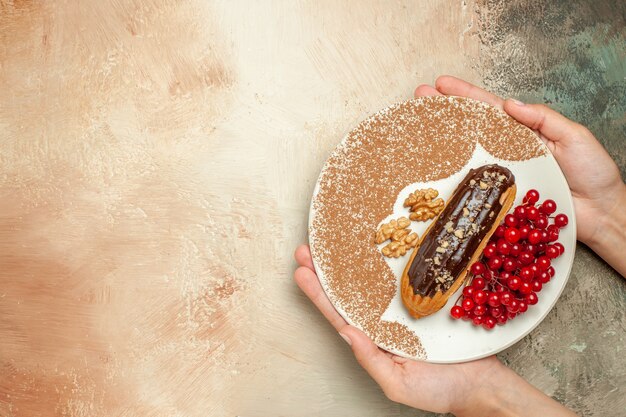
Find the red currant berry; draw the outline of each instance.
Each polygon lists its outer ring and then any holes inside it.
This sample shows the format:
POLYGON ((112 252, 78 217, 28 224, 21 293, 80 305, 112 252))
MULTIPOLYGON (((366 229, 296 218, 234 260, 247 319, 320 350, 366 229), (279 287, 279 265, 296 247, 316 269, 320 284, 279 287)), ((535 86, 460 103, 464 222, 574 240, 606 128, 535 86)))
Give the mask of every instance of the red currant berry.
POLYGON ((486 314, 487 312, 487 307, 484 305, 477 305, 473 310, 474 314, 477 316, 482 316, 486 314))
POLYGON ((519 228, 520 235, 520 239, 527 239, 529 234, 532 229, 529 225, 524 225, 519 228))
POLYGON ((537 253, 540 254, 544 253, 546 248, 546 243, 543 243, 543 242, 536 245, 537 249, 537 253))
MULTIPOLYGON (((474 292, 473 297, 472 297, 475 303, 479 305, 485 304, 487 301, 488 297, 486 292, 482 290, 478 290, 474 292)), ((475 314, 479 315, 479 312, 475 314)))
POLYGON ((470 286, 466 286, 463 290, 463 296, 467 297, 468 298, 473 298, 473 296, 475 289, 471 284, 470 286))
POLYGON ((561 243, 557 242, 552 245, 559 250, 559 256, 563 254, 565 252, 565 248, 564 247, 561 243))
POLYGON ((473 309, 475 305, 474 301, 472 299, 466 298, 465 298, 462 303, 461 305, 462 307, 465 311, 469 311, 473 309))
POLYGON ((484 278, 480 277, 477 277, 473 279, 472 284, 475 290, 482 290, 484 289, 486 285, 486 281, 484 278))
POLYGON ((493 288, 494 292, 498 293, 502 293, 502 292, 506 291, 505 287, 501 284, 498 283, 493 286, 493 288))
POLYGON ((540 283, 545 284, 550 281, 551 278, 547 271, 543 271, 539 274, 538 279, 540 283))
POLYGON ((509 227, 517 227, 519 222, 517 217, 512 214, 507 214, 504 219, 504 224, 509 227))
POLYGON ((499 239, 497 242, 497 252, 502 255, 508 255, 510 252, 511 248, 511 244, 507 242, 507 241, 503 239, 499 239))
POLYGON ((486 246, 483 252, 483 255, 487 258, 491 258, 497 255, 497 249, 490 244, 486 246))
POLYGON ((517 316, 517 313, 515 312, 507 312, 507 319, 510 320, 511 320, 517 316))
POLYGON ((547 256, 543 255, 538 258, 537 257, 536 264, 540 271, 544 271, 548 269, 551 265, 551 261, 550 260, 547 256))
POLYGON ((555 273, 555 271, 554 267, 550 266, 551 267, 547 268, 546 272, 549 274, 550 278, 554 277, 555 273))
POLYGON ((463 309, 459 306, 456 305, 452 307, 450 312, 451 316, 455 319, 459 319, 464 316, 465 313, 463 309))
POLYGON ((555 242, 558 240, 559 236, 559 232, 557 231, 549 231, 548 234, 548 241, 551 242, 555 242))
POLYGON ((542 231, 542 240, 540 240, 544 243, 546 243, 550 242, 550 235, 547 231, 543 230, 542 231))
POLYGON ((522 265, 527 265, 531 263, 534 259, 534 255, 530 252, 528 251, 524 251, 523 253, 522 251, 518 257, 519 262, 520 261, 522 265))
POLYGON ((530 231, 528 235, 528 241, 532 244, 537 244, 541 241, 542 237, 542 232, 539 230, 533 229, 535 230, 530 231))
POLYGON ((500 301, 503 306, 508 306, 513 299, 514 299, 513 295, 509 292, 504 292, 499 295, 500 301))
POLYGON ((496 293, 492 293, 490 294, 489 294, 487 303, 492 307, 498 307, 501 303, 500 299, 500 295, 496 293))
POLYGON ((500 277, 501 282, 507 282, 508 279, 514 275, 510 272, 506 271, 501 271, 499 279, 500 277))
POLYGON ((495 318, 491 317, 485 317, 485 318, 482 325, 485 329, 490 330, 494 328, 497 322, 495 318))
POLYGON ((519 309, 519 301, 515 298, 510 301, 510 302, 507 306, 507 310, 510 312, 516 313, 519 309))
POLYGON ((522 280, 527 282, 531 280, 534 276, 534 272, 531 268, 527 267, 523 267, 520 271, 520 277, 522 280))
POLYGON ((540 270, 536 263, 532 263, 534 264, 529 265, 529 267, 533 272, 534 276, 538 276, 541 271, 540 270))
POLYGON ((494 236, 501 238, 504 236, 506 230, 506 226, 502 225, 499 225, 494 232, 494 236))
POLYGON ((547 227, 546 231, 550 232, 554 231, 558 232, 560 230, 556 225, 552 224, 551 224, 547 227))
POLYGON ((477 326, 480 326, 483 322, 483 316, 475 316, 472 320, 473 324, 477 326))
POLYGON ((518 290, 522 282, 520 278, 516 276, 512 276, 507 282, 507 287, 512 290, 514 291, 518 290))
POLYGON ((553 259, 559 256, 560 254, 560 252, 558 248, 553 245, 547 245, 545 252, 546 256, 551 259, 553 259))
POLYGON ((532 207, 528 207, 526 211, 526 216, 528 220, 533 221, 537 220, 540 214, 539 210, 535 207, 531 206, 532 207))
POLYGON ((495 257, 490 258, 487 264, 489 268, 493 271, 495 271, 501 268, 503 263, 503 262, 502 258, 498 256, 493 256, 495 257))
POLYGON ((507 256, 504 261, 502 267, 506 272, 511 272, 517 269, 517 265, 514 259, 512 258, 508 258, 507 256))
POLYGON ((475 275, 482 275, 486 270, 486 268, 484 264, 480 262, 474 262, 471 267, 471 273, 475 275))
POLYGON ((548 215, 549 215, 555 212, 557 208, 557 206, 554 200, 548 199, 542 203, 541 207, 540 207, 542 212, 548 215))
POLYGON ((546 229, 549 224, 548 217, 544 215, 540 215, 534 223, 535 227, 539 229, 546 229))
POLYGON ((501 306, 494 306, 496 307, 492 307, 489 312, 490 313, 492 317, 496 318, 501 316, 504 312, 504 308, 501 306))
POLYGON ((518 218, 518 220, 525 219, 526 217, 526 208, 523 206, 517 206, 514 210, 514 216, 518 218))
POLYGON ((471 321, 474 317, 473 312, 469 311, 466 311, 464 315, 461 318, 462 320, 467 321, 471 321))
POLYGON ((509 227, 505 232, 505 239, 510 243, 515 243, 519 241, 520 239, 520 234, 519 230, 513 227, 509 227))
POLYGON ((524 300, 528 305, 533 305, 537 304, 538 300, 538 298, 537 294, 533 292, 527 295, 524 300))
POLYGON ((524 248, 524 250, 530 252, 531 254, 535 254, 537 251, 537 247, 535 244, 527 243, 524 248))
POLYGON ((525 295, 530 293, 532 291, 532 287, 530 283, 528 282, 522 282, 520 286, 519 291, 520 293, 525 295))
POLYGON ((555 225, 560 228, 566 227, 568 223, 568 219, 567 215, 563 214, 558 214, 555 216, 554 223, 555 225))
POLYGON ((496 320, 497 320, 498 325, 503 325, 507 322, 508 318, 507 319, 507 314, 500 314, 502 315, 498 316, 496 320))
POLYGON ((530 189, 526 194, 523 200, 526 203, 530 204, 534 204, 538 201, 540 196, 538 191, 534 189, 530 189))
POLYGON ((542 284, 539 279, 538 279, 531 281, 531 286, 533 291, 536 292, 540 292, 542 288, 542 284))
POLYGON ((526 301, 520 300, 519 303, 519 307, 518 311, 519 313, 523 313, 527 311, 528 309, 528 305, 526 301))
POLYGON ((518 256, 521 252, 522 248, 520 244, 519 243, 515 243, 515 244, 510 245, 510 255, 513 256, 518 256))

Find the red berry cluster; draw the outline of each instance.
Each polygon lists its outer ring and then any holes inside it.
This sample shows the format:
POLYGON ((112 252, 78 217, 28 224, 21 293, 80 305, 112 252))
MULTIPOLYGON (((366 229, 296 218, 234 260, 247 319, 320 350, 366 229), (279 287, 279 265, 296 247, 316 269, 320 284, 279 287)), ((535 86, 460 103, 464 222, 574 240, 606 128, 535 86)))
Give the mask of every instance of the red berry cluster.
POLYGON ((493 329, 497 323, 501 325, 527 311, 529 305, 538 304, 538 295, 544 284, 548 283, 555 273, 551 261, 564 253, 564 246, 557 241, 559 237, 559 230, 568 224, 568 217, 564 214, 551 215, 556 212, 557 206, 553 200, 549 199, 538 205, 539 193, 532 188, 526 194, 521 205, 517 206, 512 213, 505 216, 503 223, 498 226, 484 250, 481 259, 470 266, 471 280, 451 310, 452 318, 472 321, 475 326, 481 325, 486 329, 493 329))

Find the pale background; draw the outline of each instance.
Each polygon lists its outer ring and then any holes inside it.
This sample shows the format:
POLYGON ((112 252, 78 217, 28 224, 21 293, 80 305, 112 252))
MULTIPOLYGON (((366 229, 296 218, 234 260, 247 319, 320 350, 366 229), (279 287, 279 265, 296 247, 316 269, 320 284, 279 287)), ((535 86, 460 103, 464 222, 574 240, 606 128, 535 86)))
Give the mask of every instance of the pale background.
MULTIPOLYGON (((0 416, 402 416, 429 415, 389 402, 355 362, 348 348, 290 280, 295 266, 291 256, 296 245, 305 241, 309 198, 324 159, 347 131, 369 114, 393 102, 409 98, 417 83, 432 82, 439 73, 452 73, 507 95, 548 102, 592 128, 625 171, 626 45, 624 3, 581 1, 566 2, 490 1, 349 2, 120 0, 116 1, 0 1, 0 416)), ((582 246, 577 251, 572 277, 557 307, 532 334, 499 356, 535 385, 584 415, 617 416, 626 412, 625 320, 626 290, 623 279, 582 246)))

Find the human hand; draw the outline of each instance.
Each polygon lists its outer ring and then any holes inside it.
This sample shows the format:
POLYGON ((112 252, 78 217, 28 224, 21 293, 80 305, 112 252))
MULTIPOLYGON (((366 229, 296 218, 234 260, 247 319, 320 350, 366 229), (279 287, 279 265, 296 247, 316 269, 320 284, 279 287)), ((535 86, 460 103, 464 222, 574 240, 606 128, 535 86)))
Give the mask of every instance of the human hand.
POLYGON ((570 120, 543 104, 524 104, 516 100, 510 99, 505 100, 476 86, 451 76, 440 76, 435 83, 435 88, 427 85, 420 85, 415 91, 415 96, 446 95, 462 96, 482 101, 504 110, 515 119, 535 131, 548 147, 565 175, 573 197, 577 226, 577 239, 588 245, 624 276, 626 269, 626 262, 618 252, 626 242, 626 186, 622 180, 618 167, 604 148, 587 128, 570 120))
POLYGON ((302 244, 295 252, 295 258, 299 266, 294 275, 296 283, 339 333, 350 345, 358 362, 380 386, 387 397, 392 400, 416 408, 441 413, 452 412, 456 414, 489 401, 484 400, 498 380, 498 375, 507 370, 494 356, 471 362, 452 365, 441 365, 415 361, 400 357, 380 349, 360 330, 350 325, 338 314, 325 294, 315 273, 309 247, 302 244))

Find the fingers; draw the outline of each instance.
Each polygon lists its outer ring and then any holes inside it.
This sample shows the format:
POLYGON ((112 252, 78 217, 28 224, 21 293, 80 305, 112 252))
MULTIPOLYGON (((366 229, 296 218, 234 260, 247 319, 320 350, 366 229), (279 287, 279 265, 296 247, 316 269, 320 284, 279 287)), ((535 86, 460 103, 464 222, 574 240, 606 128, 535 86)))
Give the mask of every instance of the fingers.
POLYGON ((334 308, 323 290, 316 274, 309 267, 301 266, 294 272, 294 278, 297 284, 301 289, 337 331, 347 325, 345 321, 334 308))
POLYGON ((497 96, 472 84, 458 78, 451 76, 441 76, 436 79, 435 85, 436 89, 443 94, 466 97, 485 102, 501 109, 503 108, 504 100, 497 96))
POLYGON ((354 354, 358 362, 381 387, 386 394, 398 389, 396 381, 399 379, 395 377, 398 370, 393 359, 375 345, 373 341, 362 332, 353 326, 345 325, 340 331, 341 336, 348 339, 354 354))
POLYGON ((507 99, 504 104, 504 110, 513 118, 530 128, 539 132, 549 140, 556 142, 566 140, 580 133, 581 126, 557 112, 542 104, 524 104, 515 100, 507 99))
POLYGON ((295 260, 297 261, 298 265, 306 267, 314 271, 314 268, 309 246, 307 245, 301 245, 296 248, 294 255, 295 260))
POLYGON ((433 87, 426 84, 423 84, 418 86, 414 92, 414 96, 417 97, 431 96, 442 95, 438 90, 433 87))

